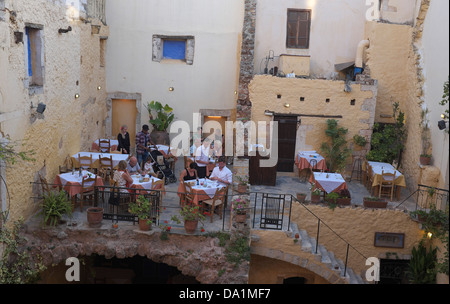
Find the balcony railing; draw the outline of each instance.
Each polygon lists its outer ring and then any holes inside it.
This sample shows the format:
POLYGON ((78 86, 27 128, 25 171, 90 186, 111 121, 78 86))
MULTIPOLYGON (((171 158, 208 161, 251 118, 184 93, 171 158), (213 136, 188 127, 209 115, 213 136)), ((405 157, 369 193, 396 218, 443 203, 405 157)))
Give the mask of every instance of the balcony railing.
POLYGON ((101 21, 105 26, 106 24, 106 17, 105 8, 106 0, 89 0, 87 1, 86 10, 86 14, 88 19, 97 19, 101 21))

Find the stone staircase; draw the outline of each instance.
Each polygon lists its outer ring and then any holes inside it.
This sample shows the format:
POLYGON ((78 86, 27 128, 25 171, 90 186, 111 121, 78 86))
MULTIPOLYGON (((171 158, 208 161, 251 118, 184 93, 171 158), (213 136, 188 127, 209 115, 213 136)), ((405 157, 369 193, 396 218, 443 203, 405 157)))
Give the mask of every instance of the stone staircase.
POLYGON ((316 254, 316 239, 309 236, 305 230, 299 230, 297 224, 291 222, 290 226, 291 230, 289 233, 294 240, 295 236, 298 232, 299 237, 296 244, 302 249, 300 250, 310 253, 314 255, 316 260, 333 271, 350 284, 366 284, 366 283, 359 274, 355 274, 353 270, 347 267, 345 277, 344 275, 345 267, 345 263, 341 260, 336 258, 333 252, 328 251, 323 245, 319 244, 317 252, 316 254))

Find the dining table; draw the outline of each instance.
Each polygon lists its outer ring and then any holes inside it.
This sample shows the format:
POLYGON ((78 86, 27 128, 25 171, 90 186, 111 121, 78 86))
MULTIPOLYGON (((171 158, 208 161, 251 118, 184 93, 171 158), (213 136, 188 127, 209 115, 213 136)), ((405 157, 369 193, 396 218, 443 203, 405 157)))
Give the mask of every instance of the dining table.
POLYGON ((313 150, 311 151, 299 151, 296 157, 295 162, 296 166, 298 167, 299 171, 306 169, 316 169, 322 171, 326 171, 327 169, 325 158, 315 151, 313 150))
POLYGON ((310 183, 315 185, 315 187, 321 190, 326 194, 333 192, 339 193, 343 188, 349 190, 345 180, 341 174, 337 173, 317 172, 313 172, 310 178, 310 183))
MULTIPOLYGON (((193 203, 198 206, 200 202, 204 200, 208 200, 213 198, 217 190, 223 188, 224 186, 216 181, 211 180, 204 178, 200 179, 197 184, 196 180, 188 181, 184 181, 184 183, 191 183, 192 187, 193 203)), ((185 193, 185 186, 180 182, 178 190, 178 197, 185 193)))
MULTIPOLYGON (((83 177, 87 177, 89 175, 96 178, 96 186, 104 186, 103 179, 98 175, 96 175, 86 170, 81 170, 81 175, 79 171, 73 171, 71 172, 58 174, 55 178, 54 183, 54 187, 59 187, 67 192, 72 199, 73 203, 76 199, 76 195, 81 193, 82 189, 82 183, 83 177)), ((93 182, 85 184, 86 187, 92 186, 93 182)))
POLYGON ((121 160, 123 160, 127 161, 130 155, 128 154, 107 153, 93 152, 79 152, 71 156, 71 160, 74 167, 78 167, 79 166, 78 157, 79 155, 83 157, 83 156, 87 156, 92 155, 93 167, 94 168, 98 169, 99 167, 99 158, 108 157, 106 158, 112 157, 113 167, 115 169, 117 169, 118 165, 121 160))
MULTIPOLYGON (((142 194, 146 194, 151 190, 155 190, 155 189, 152 189, 153 183, 157 182, 162 180, 156 177, 147 175, 143 176, 139 174, 132 174, 131 177, 133 179, 133 183, 128 187, 130 188, 143 190, 145 191, 140 191, 138 192, 142 194)), ((165 185, 161 184, 156 190, 160 190, 162 191, 162 195, 166 194, 165 193, 165 185)))
MULTIPOLYGON (((111 151, 117 151, 117 150, 119 143, 117 139, 110 139, 109 138, 110 142, 111 151)), ((97 139, 97 140, 93 142, 91 147, 93 151, 100 151, 100 147, 99 144, 100 140, 109 140, 107 139, 97 139)))
MULTIPOLYGON (((405 176, 399 171, 391 164, 383 162, 368 161, 367 164, 372 167, 372 183, 371 187, 375 187, 380 185, 383 173, 395 174, 394 186, 396 186, 396 195, 398 200, 401 192, 401 188, 405 188, 406 186, 405 176)), ((365 162, 362 164, 362 170, 367 170, 365 162)))

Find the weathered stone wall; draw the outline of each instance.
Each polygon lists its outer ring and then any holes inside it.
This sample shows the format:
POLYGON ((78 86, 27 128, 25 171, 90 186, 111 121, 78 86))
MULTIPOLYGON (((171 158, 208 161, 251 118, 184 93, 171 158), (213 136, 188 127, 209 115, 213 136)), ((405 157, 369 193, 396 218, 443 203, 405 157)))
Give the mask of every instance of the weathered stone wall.
POLYGON ((11 222, 22 216, 27 219, 38 207, 39 200, 31 199, 40 195, 39 188, 29 183, 38 180, 38 171, 51 183, 58 172, 58 166, 63 164, 67 156, 90 148, 93 141, 105 134, 104 120, 106 116, 105 100, 106 96, 105 68, 100 66, 100 36, 108 37, 108 27, 102 26, 99 34, 91 34, 91 24, 75 19, 66 18, 68 8, 64 3, 52 1, 40 0, 27 1, 20 0, 7 3, 7 16, 6 20, 9 24, 9 36, 14 37, 13 32, 25 33, 25 27, 28 23, 42 26, 44 58, 44 84, 40 92, 33 92, 27 88, 26 61, 26 47, 23 42, 16 42, 13 37, 2 51, 0 85, 3 98, 1 112, 5 113, 0 119, 0 129, 5 136, 9 135, 12 142, 16 142, 18 151, 34 151, 35 162, 21 162, 8 168, 5 175, 10 198, 9 205, 11 222), (47 106, 44 114, 37 114, 35 107, 41 102, 47 106), (59 33, 58 29, 66 29, 70 26, 72 30, 66 33, 59 33), (75 98, 75 94, 79 94, 80 98, 75 98))

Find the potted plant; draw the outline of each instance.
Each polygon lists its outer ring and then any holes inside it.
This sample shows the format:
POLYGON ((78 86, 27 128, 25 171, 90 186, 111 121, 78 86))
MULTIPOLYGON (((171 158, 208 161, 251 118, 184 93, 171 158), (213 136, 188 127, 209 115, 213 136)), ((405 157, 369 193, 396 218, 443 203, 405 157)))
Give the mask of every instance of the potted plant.
POLYGON ((64 215, 72 216, 72 206, 66 195, 64 191, 57 192, 59 193, 49 192, 48 194, 44 194, 43 204, 42 205, 42 210, 38 213, 43 216, 43 221, 45 225, 50 226, 56 226, 64 215))
POLYGON ((306 198, 306 193, 297 193, 297 199, 299 202, 300 203, 304 203, 306 198))
POLYGON ((312 183, 311 186, 310 191, 311 189, 311 203, 319 203, 320 201, 321 191, 320 189, 315 187, 315 183, 312 183))
MULTIPOLYGON (((195 233, 196 230, 198 226, 198 222, 204 223, 203 222, 205 219, 205 215, 201 214, 200 207, 196 205, 186 204, 185 206, 181 208, 180 212, 180 216, 182 217, 184 222, 184 226, 186 233, 191 234, 195 233)), ((175 214, 171 219, 179 224, 181 223, 181 221, 175 214)), ((204 231, 203 227, 201 231, 204 231)))
POLYGON ((337 204, 340 205, 350 205, 351 203, 351 195, 348 189, 341 189, 339 192, 339 197, 337 200, 337 204))
POLYGON ((430 165, 431 161, 431 159, 432 155, 428 154, 421 154, 420 157, 420 164, 423 165, 430 165))
POLYGON ((339 194, 335 192, 331 192, 326 195, 326 199, 328 203, 330 208, 333 209, 337 206, 337 201, 339 197, 339 194))
POLYGON ((104 209, 100 207, 91 207, 87 209, 87 219, 89 227, 93 228, 97 228, 101 227, 102 223, 104 209))
POLYGON ((237 180, 238 180, 238 186, 237 191, 240 193, 246 193, 247 191, 248 185, 249 183, 248 178, 247 176, 235 175, 237 180))
POLYGON ((150 218, 150 214, 152 206, 152 205, 149 200, 144 197, 144 196, 140 195, 136 201, 129 204, 129 212, 137 216, 138 216, 139 222, 139 226, 140 230, 145 231, 147 231, 151 229, 152 220, 150 218))
POLYGON ((376 197, 364 197, 363 199, 363 203, 364 207, 371 208, 386 208, 387 206, 387 201, 384 200, 384 199, 376 197))
POLYGON ((169 144, 170 139, 168 134, 167 129, 174 119, 173 109, 168 105, 163 106, 160 102, 156 101, 152 101, 147 104, 147 108, 149 115, 149 123, 154 127, 150 135, 152 141, 156 144, 169 144))
POLYGON ((360 149, 366 146, 367 142, 367 141, 365 137, 358 134, 355 134, 353 137, 353 141, 357 148, 360 149))
POLYGON ((232 209, 235 214, 235 221, 239 223, 242 223, 246 221, 247 215, 247 210, 249 207, 249 200, 244 198, 237 198, 232 201, 232 209))

